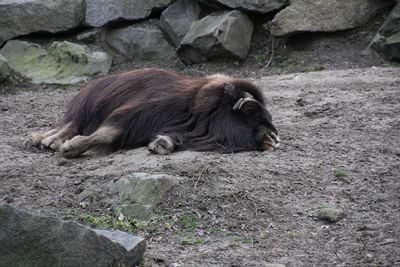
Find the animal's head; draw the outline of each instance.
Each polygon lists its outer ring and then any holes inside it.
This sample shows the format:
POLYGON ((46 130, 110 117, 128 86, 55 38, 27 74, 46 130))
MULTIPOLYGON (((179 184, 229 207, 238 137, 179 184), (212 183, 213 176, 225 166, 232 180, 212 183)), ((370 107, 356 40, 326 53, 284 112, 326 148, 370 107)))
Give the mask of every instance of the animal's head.
POLYGON ((279 147, 280 143, 280 140, 278 136, 278 132, 272 121, 272 117, 270 113, 266 108, 265 101, 259 89, 249 82, 242 80, 232 80, 234 81, 224 83, 224 96, 225 105, 231 108, 232 113, 236 120, 240 121, 240 125, 242 125, 242 132, 255 141, 257 149, 266 150, 273 150, 279 147))

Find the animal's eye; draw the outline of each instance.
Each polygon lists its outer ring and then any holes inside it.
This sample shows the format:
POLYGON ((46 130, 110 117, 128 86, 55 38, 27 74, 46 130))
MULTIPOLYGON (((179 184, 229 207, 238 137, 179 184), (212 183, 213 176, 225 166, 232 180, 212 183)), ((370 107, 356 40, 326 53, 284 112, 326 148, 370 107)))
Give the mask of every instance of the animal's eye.
POLYGON ((248 101, 250 102, 247 102, 242 106, 241 111, 246 114, 251 115, 255 114, 255 113, 259 112, 259 104, 257 102, 253 101, 248 101))

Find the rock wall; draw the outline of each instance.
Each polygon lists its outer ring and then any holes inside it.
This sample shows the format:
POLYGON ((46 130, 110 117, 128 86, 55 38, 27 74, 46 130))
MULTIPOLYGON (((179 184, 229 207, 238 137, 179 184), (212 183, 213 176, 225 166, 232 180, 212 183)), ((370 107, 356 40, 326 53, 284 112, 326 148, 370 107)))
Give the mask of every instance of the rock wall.
MULTIPOLYGON (((167 58, 177 58, 186 64, 193 64, 218 58, 235 58, 239 60, 246 58, 252 40, 254 15, 272 18, 268 26, 271 35, 279 37, 291 36, 304 32, 330 32, 353 28, 361 25, 383 10, 391 7, 395 4, 395 0, 355 0, 349 1, 335 0, 331 1, 315 0, 189 0, 104 0, 38 1, 18 0, 0 1, 0 43, 3 47, 0 52, 11 70, 19 72, 37 83, 76 83, 96 74, 107 75, 111 59, 117 64, 126 61, 140 61, 163 60, 167 58), (37 70, 39 64, 27 64, 18 68, 13 55, 19 53, 25 59, 35 58, 38 49, 21 51, 20 46, 6 45, 16 39, 24 39, 27 35, 44 32, 58 34, 57 38, 63 37, 60 33, 66 33, 64 40, 90 45, 82 50, 89 54, 84 58, 90 59, 93 53, 101 57, 105 65, 98 71, 88 65, 94 61, 77 61, 69 57, 77 71, 82 70, 86 73, 73 73, 75 78, 59 78, 57 73, 49 74, 45 79, 38 77, 48 73, 48 65, 44 64, 45 70, 37 70), (106 51, 110 56, 100 55, 106 51)), ((372 47, 386 55, 391 60, 399 60, 399 26, 396 10, 391 14, 391 21, 384 24, 372 47), (393 33, 389 37, 387 27, 393 33)), ((63 60, 57 63, 55 68, 66 69, 62 64, 72 64, 63 60)), ((30 47, 37 47, 37 44, 25 44, 30 47)))

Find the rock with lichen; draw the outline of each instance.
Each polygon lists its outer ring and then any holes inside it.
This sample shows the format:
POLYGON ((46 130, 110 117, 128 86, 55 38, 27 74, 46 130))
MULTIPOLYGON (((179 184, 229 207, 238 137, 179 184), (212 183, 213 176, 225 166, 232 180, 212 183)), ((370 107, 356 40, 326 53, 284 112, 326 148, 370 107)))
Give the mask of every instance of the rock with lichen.
POLYGON ((36 44, 24 41, 12 40, 7 42, 0 52, 8 61, 9 67, 23 76, 31 79, 33 83, 38 84, 44 83, 51 84, 74 84, 82 81, 86 81, 90 76, 97 75, 106 75, 111 67, 111 59, 106 53, 97 51, 90 51, 87 46, 75 44, 67 41, 61 42, 53 42, 48 49, 36 44))

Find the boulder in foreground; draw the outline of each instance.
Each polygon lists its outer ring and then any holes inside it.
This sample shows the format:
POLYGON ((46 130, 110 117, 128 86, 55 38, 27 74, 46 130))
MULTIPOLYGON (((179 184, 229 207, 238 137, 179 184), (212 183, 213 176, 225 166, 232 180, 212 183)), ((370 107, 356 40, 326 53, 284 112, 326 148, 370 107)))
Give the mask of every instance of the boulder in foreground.
POLYGON ((135 236, 119 231, 94 230, 72 221, 64 221, 51 217, 36 216, 19 210, 7 205, 0 205, 0 266, 39 266, 43 267, 52 266, 61 266, 66 267, 71 266, 135 266, 142 259, 145 248, 145 239, 135 236))

